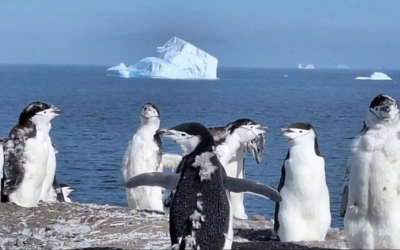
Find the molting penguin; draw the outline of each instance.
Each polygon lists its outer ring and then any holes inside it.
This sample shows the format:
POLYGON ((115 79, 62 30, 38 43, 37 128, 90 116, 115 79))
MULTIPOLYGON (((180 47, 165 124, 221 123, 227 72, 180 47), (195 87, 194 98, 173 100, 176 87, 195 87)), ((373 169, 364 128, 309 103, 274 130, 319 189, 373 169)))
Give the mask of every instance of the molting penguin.
POLYGON ((232 222, 233 218, 230 206, 230 192, 249 192, 268 197, 275 201, 281 201, 281 197, 277 191, 265 185, 247 180, 234 178, 227 176, 225 171, 214 151, 215 145, 213 137, 205 127, 198 123, 184 123, 172 128, 159 130, 159 134, 185 148, 186 153, 179 165, 181 172, 169 174, 156 172, 143 174, 133 177, 126 182, 125 186, 130 189, 139 186, 160 186, 169 190, 175 190, 170 210, 170 235, 173 248, 186 249, 190 248, 197 249, 231 249, 233 234, 232 222))
POLYGON ((50 122, 61 113, 61 110, 42 102, 34 102, 29 105, 21 112, 18 123, 11 131, 8 138, 3 147, 4 153, 4 172, 3 195, 7 196, 8 201, 15 203, 20 206, 25 207, 34 207, 39 202, 44 182, 48 173, 48 164, 51 142, 49 134, 50 122))
POLYGON ((300 123, 294 123, 287 128, 283 128, 281 132, 289 141, 289 149, 281 171, 281 177, 278 189, 282 197, 282 202, 276 204, 274 229, 282 242, 297 241, 324 241, 331 223, 330 202, 329 192, 326 182, 324 158, 320 154, 315 130, 310 124, 300 123))
MULTIPOLYGON (((123 174, 125 182, 131 177, 142 173, 158 171, 156 172, 163 172, 164 167, 177 167, 167 159, 174 159, 163 153, 162 143, 160 137, 156 132, 159 128, 160 124, 160 113, 158 108, 154 105, 150 103, 146 103, 142 108, 141 115, 141 122, 140 126, 130 141, 124 156, 123 165, 123 174)), ((126 189, 127 200, 129 207, 136 209, 142 209, 159 211, 163 211, 162 190, 160 187, 141 187, 133 189, 126 189)), ((179 164, 180 158, 179 159, 176 164, 179 164)))
MULTIPOLYGON (((226 171, 228 176, 242 179, 245 178, 245 171, 244 167, 245 155, 245 151, 252 153, 257 163, 260 163, 261 155, 264 148, 265 140, 265 134, 268 130, 268 127, 263 127, 259 124, 249 119, 239 119, 226 125, 225 128, 227 132, 224 137, 219 134, 219 144, 217 147, 216 152, 220 160, 226 171)), ((231 193, 231 198, 233 213, 233 217, 241 219, 247 219, 248 217, 245 211, 244 202, 244 193, 231 193)), ((210 132, 215 131, 215 129, 210 129, 210 132)))
MULTIPOLYGON (((227 176, 244 179, 244 150, 252 152, 258 164, 260 161, 260 155, 263 150, 265 141, 264 137, 268 127, 263 127, 259 124, 249 119, 239 119, 228 124, 224 127, 219 127, 209 128, 209 131, 212 135, 216 144, 216 153, 221 163, 224 167, 228 175, 227 176)), ((244 193, 232 193, 231 196, 232 200, 233 216, 242 219, 247 219, 247 215, 245 213, 244 202, 244 193)), ((164 201, 164 205, 167 207, 172 199, 173 191, 164 201)), ((180 168, 177 168, 176 173, 180 173, 180 168)), ((184 155, 186 150, 183 145, 184 155)))
POLYGON ((398 210, 400 206, 400 134, 399 105, 397 100, 390 96, 381 94, 375 97, 370 103, 365 120, 365 127, 352 142, 348 167, 348 189, 342 200, 345 204, 344 226, 344 230, 351 249, 400 249, 400 214, 398 210))

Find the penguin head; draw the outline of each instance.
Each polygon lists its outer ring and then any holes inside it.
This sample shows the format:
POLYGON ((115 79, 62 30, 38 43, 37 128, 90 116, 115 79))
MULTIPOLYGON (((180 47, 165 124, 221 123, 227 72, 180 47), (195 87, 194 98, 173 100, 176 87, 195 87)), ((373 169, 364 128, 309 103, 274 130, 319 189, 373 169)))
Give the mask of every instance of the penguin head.
POLYGON ((159 110, 156 105, 149 103, 147 103, 143 105, 141 112, 141 120, 142 124, 156 123, 159 125, 160 118, 160 114, 159 110))
POLYGON ((380 94, 374 98, 371 102, 367 112, 367 116, 365 122, 366 127, 370 127, 377 124, 388 125, 400 122, 399 121, 399 104, 397 100, 392 97, 388 95, 380 94))
POLYGON ((190 154, 194 151, 202 151, 200 152, 208 151, 212 151, 215 146, 214 140, 211 134, 208 129, 201 124, 196 122, 191 122, 189 123, 183 123, 171 128, 167 129, 159 129, 156 133, 162 137, 173 141, 177 144, 180 145, 186 154, 190 154))
POLYGON ((294 123, 287 127, 281 129, 281 134, 292 144, 298 144, 310 142, 315 142, 317 136, 315 130, 311 124, 303 123, 294 123))
POLYGON ((260 164, 261 160, 261 155, 264 149, 265 145, 265 133, 262 133, 254 139, 247 143, 246 150, 252 154, 258 164, 260 164))
MULTIPOLYGON (((264 134, 268 131, 268 127, 264 127, 260 124, 253 121, 249 119, 239 119, 235 121, 230 123, 226 126, 226 128, 230 134, 236 133, 239 137, 240 142, 245 145, 258 137, 263 135, 264 134)), ((253 144, 251 145, 255 145, 257 144, 253 144)))
POLYGON ((37 101, 39 102, 34 102, 28 105, 21 113, 19 119, 19 124, 22 125, 26 125, 31 124, 38 125, 42 124, 45 125, 50 123, 52 119, 53 119, 58 116, 62 113, 61 110, 53 106, 51 106, 45 103, 41 102, 37 101))

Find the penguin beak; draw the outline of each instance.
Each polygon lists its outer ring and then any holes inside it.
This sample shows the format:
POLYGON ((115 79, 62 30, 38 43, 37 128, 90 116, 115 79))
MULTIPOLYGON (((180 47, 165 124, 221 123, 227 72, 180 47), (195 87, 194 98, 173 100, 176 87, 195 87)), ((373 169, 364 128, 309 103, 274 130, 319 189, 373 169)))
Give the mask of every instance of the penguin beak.
POLYGON ((51 108, 51 112, 52 112, 58 115, 62 114, 62 110, 58 108, 54 107, 51 108))
POLYGON ((295 131, 288 129, 290 128, 282 128, 281 130, 281 134, 283 135, 287 134, 292 133, 295 131))
POLYGON ((167 135, 172 133, 167 129, 160 129, 156 131, 156 134, 160 136, 162 136, 167 135))
POLYGON ((157 134, 162 137, 169 139, 173 139, 173 140, 175 139, 171 137, 175 137, 177 135, 168 129, 160 129, 156 131, 156 135, 157 134))

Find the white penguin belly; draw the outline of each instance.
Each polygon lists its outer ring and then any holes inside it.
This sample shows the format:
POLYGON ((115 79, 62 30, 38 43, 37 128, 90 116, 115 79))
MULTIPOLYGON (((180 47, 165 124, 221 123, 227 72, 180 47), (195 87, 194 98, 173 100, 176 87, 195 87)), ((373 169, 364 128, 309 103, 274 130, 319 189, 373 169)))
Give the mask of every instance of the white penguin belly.
POLYGON ((351 161, 351 169, 349 183, 349 192, 348 205, 344 221, 344 225, 345 233, 351 248, 372 249, 376 248, 396 249, 400 249, 400 213, 397 212, 400 205, 400 161, 391 161, 380 151, 371 152, 359 151, 354 154, 351 161))
POLYGON ((285 183, 280 192, 282 199, 280 206, 278 217, 280 226, 278 231, 278 235, 282 242, 297 241, 324 241, 331 223, 330 204, 329 192, 325 180, 324 170, 319 170, 316 168, 307 168, 307 166, 297 166, 293 173, 286 167, 286 174, 285 183))
MULTIPOLYGON (((135 135, 133 138, 130 155, 129 163, 126 170, 127 179, 136 175, 148 172, 162 172, 163 169, 158 160, 158 153, 159 149, 156 143, 152 140, 143 140, 140 135, 135 135)), ((162 188, 158 187, 140 187, 138 188, 126 189, 128 206, 135 209, 143 209, 163 211, 162 188)))
POLYGON ((46 172, 46 176, 44 180, 42 189, 40 197, 40 200, 47 202, 53 202, 57 201, 57 197, 55 192, 54 191, 52 186, 53 184, 54 178, 56 171, 56 160, 55 151, 52 145, 51 140, 49 137, 49 156, 47 164, 46 172))
POLYGON ((49 150, 48 144, 45 136, 39 129, 35 138, 31 138, 26 141, 24 154, 25 158, 25 163, 23 166, 24 170, 24 174, 23 179, 20 185, 16 191, 9 195, 10 201, 15 203, 20 206, 25 207, 30 207, 37 206, 39 201, 44 179, 46 175, 49 150))
MULTIPOLYGON (((244 178, 243 163, 243 151, 239 149, 235 156, 231 159, 225 168, 226 171, 228 176, 237 178, 242 179, 244 178)), ((246 213, 245 214, 244 198, 244 194, 242 193, 235 193, 231 192, 231 204, 233 211, 233 215, 235 218, 242 219, 247 219, 248 217, 246 213)))

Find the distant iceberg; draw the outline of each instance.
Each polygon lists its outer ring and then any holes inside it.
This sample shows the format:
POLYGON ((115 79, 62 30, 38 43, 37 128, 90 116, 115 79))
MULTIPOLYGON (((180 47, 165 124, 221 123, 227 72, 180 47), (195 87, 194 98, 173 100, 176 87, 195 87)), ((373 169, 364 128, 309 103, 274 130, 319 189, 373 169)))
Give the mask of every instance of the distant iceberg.
POLYGON ((183 79, 217 79, 217 73, 218 59, 205 52, 191 44, 177 37, 172 37, 163 47, 157 47, 157 51, 160 55, 160 57, 148 57, 144 58, 137 63, 128 67, 127 67, 122 63, 107 70, 107 76, 116 76, 133 78, 137 77, 156 78, 183 79))
POLYGON ((303 69, 315 69, 314 65, 313 64, 309 64, 303 69))
POLYGON ((389 76, 384 73, 379 72, 375 72, 369 77, 356 77, 355 80, 392 80, 389 76))
POLYGON ((348 69, 350 68, 346 65, 339 65, 335 68, 340 69, 348 69))
POLYGON ((315 69, 315 68, 313 64, 308 64, 307 66, 303 67, 302 64, 298 64, 298 69, 315 69))

